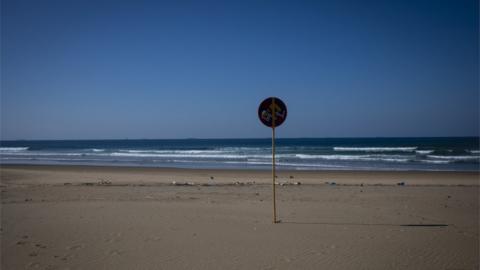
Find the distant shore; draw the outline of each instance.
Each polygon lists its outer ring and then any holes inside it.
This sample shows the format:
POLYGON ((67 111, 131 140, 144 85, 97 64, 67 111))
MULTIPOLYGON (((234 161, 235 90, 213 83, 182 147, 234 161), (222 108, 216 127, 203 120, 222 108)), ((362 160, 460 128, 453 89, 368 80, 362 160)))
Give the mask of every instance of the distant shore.
POLYGON ((0 165, 1 213, 1 269, 8 269, 183 269, 467 269, 477 269, 479 265, 479 203, 479 172, 362 171, 312 171, 282 170, 277 173, 277 201, 279 224, 272 224, 272 209, 271 170, 225 170, 124 167, 29 165, 0 165))

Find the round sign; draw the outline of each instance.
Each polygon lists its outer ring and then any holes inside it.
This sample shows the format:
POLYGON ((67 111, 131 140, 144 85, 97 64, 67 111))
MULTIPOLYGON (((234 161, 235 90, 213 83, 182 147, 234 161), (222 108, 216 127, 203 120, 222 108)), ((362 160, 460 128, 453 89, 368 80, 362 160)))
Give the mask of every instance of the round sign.
POLYGON ((278 98, 274 97, 270 97, 262 101, 258 109, 258 116, 261 122, 266 126, 274 128, 280 126, 285 120, 287 116, 287 110, 286 106, 284 102, 278 98))

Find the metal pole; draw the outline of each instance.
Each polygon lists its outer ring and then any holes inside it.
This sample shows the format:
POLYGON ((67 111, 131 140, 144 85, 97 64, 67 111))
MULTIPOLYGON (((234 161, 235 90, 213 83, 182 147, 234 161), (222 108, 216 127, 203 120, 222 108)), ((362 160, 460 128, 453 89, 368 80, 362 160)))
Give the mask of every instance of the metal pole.
POLYGON ((272 181, 273 201, 273 223, 277 223, 276 212, 276 198, 275 177, 275 122, 276 118, 275 111, 275 100, 273 97, 272 102, 272 181))

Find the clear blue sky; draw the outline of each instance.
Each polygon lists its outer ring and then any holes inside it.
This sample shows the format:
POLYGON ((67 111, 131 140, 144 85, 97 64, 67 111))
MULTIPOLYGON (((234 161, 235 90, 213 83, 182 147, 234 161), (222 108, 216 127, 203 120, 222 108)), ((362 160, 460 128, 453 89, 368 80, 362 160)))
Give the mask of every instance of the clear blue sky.
POLYGON ((237 138, 270 136, 270 130, 261 125, 257 117, 257 106, 267 96, 278 96, 284 100, 289 110, 288 120, 278 130, 279 137, 438 136, 479 135, 478 44, 478 0, 391 1, 185 1, 1 0, 1 139, 111 139, 136 138, 237 138))

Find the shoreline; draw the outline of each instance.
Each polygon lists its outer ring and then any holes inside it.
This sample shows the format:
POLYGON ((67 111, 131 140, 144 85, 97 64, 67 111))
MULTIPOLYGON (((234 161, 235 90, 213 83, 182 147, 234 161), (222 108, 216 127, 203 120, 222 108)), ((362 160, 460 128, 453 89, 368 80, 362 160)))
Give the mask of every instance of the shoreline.
MULTIPOLYGON (((203 169, 177 168, 126 166, 55 165, 39 165, 1 164, 0 169, 0 175, 2 183, 15 176, 21 174, 28 175, 28 177, 20 177, 17 182, 33 184, 60 184, 59 180, 69 181, 73 184, 88 180, 93 182, 104 180, 117 184, 170 184, 174 181, 178 183, 192 182, 198 184, 229 184, 237 182, 242 183, 253 182, 257 184, 270 184, 272 180, 271 170, 241 169, 203 169), (36 177, 36 181, 32 181, 32 177, 36 177), (79 174, 83 177, 78 178, 79 174)), ((305 170, 277 170, 277 178, 276 182, 288 184, 294 183, 309 184, 366 185, 397 185, 404 182, 403 185, 418 186, 426 185, 433 186, 480 186, 480 172, 448 171, 398 171, 330 170, 317 171, 305 170)))
MULTIPOLYGON (((5 167, 78 167, 105 168, 116 168, 139 169, 168 170, 196 170, 200 171, 204 170, 213 171, 243 171, 262 172, 266 171, 271 172, 271 168, 232 168, 234 167, 216 168, 205 167, 199 168, 188 167, 160 166, 125 165, 109 165, 101 164, 97 165, 91 164, 46 164, 12 163, 0 163, 0 168, 5 167)), ((277 171, 294 172, 371 172, 405 172, 420 173, 424 172, 429 173, 475 173, 480 174, 480 166, 478 170, 437 170, 395 169, 378 169, 372 168, 358 169, 354 168, 350 169, 335 169, 331 168, 319 169, 286 169, 276 166, 277 171)))

